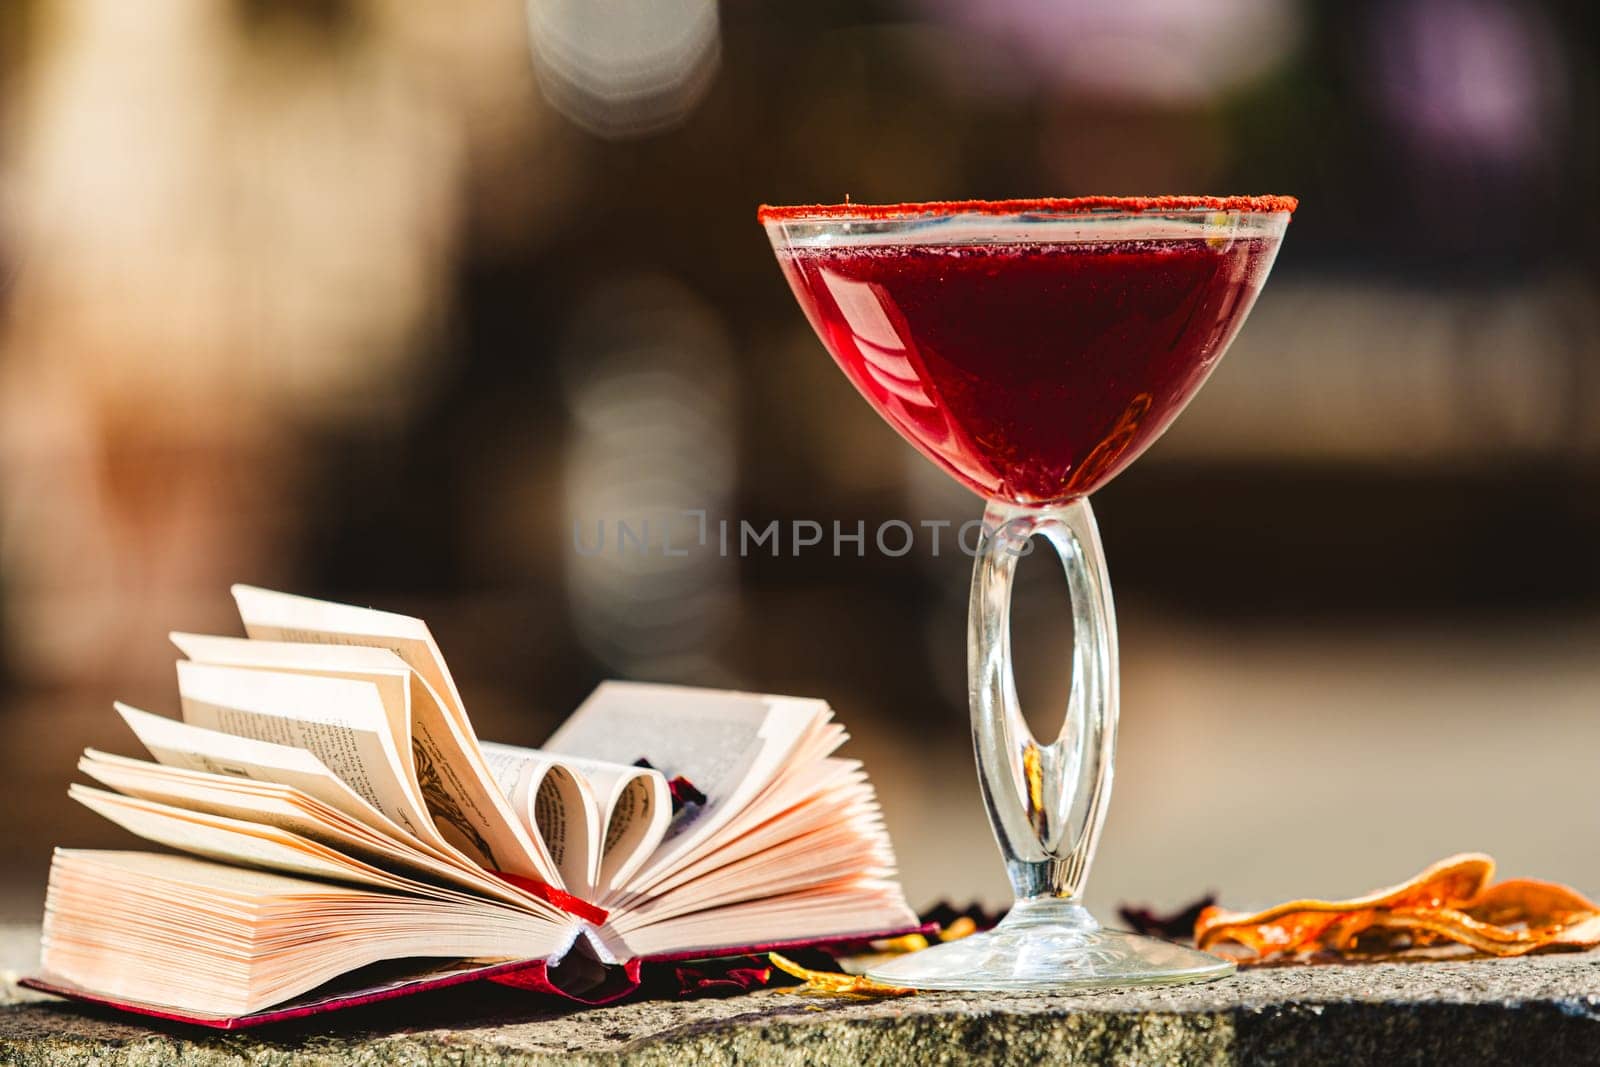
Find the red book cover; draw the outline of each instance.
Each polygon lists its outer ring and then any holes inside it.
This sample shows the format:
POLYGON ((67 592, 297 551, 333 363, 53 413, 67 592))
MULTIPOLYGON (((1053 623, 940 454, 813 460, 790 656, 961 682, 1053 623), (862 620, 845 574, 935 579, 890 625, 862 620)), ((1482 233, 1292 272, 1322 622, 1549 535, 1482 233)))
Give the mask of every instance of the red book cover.
POLYGON ((476 965, 468 961, 429 967, 379 981, 341 980, 271 1008, 241 1016, 194 1015, 171 1007, 116 1000, 75 986, 46 974, 28 977, 17 983, 25 988, 151 1018, 227 1031, 233 1031, 299 1020, 484 980, 536 994, 594 1006, 620 1001, 640 992, 646 971, 686 962, 733 961, 774 951, 820 950, 832 954, 848 954, 864 949, 873 941, 915 933, 932 933, 937 925, 928 925, 840 939, 786 941, 716 950, 712 956, 691 952, 634 958, 619 966, 606 967, 595 962, 589 975, 571 976, 566 960, 554 966, 542 959, 476 965))

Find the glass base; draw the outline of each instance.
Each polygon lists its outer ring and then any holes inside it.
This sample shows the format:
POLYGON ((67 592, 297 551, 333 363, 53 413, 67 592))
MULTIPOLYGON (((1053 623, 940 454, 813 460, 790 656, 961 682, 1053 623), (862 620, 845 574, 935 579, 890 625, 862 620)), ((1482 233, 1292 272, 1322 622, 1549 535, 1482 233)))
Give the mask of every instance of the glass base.
POLYGON ((1103 929, 1082 906, 1057 899, 1021 900, 995 929, 878 964, 867 970, 868 978, 892 985, 926 990, 1039 992, 1212 981, 1233 974, 1236 966, 1230 961, 1159 939, 1103 929))

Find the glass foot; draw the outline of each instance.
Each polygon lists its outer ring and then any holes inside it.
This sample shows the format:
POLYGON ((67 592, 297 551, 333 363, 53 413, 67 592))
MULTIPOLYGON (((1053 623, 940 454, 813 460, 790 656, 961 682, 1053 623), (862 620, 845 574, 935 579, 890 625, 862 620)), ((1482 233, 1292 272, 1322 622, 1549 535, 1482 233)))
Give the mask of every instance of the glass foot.
POLYGON ((1051 899, 1019 902, 995 929, 872 966, 866 974, 873 980, 909 988, 958 991, 1050 991, 1211 981, 1234 973, 1235 963, 1166 941, 1118 931, 1103 930, 1082 906, 1051 899))

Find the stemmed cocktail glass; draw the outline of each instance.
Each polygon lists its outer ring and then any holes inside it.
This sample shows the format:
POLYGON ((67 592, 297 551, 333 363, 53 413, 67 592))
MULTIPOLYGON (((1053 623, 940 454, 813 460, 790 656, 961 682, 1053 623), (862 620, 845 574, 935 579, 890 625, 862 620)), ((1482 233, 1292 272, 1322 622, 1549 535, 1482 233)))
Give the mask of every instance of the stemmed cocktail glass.
POLYGON ((1111 787, 1118 706, 1117 644, 1112 601, 1089 497, 1158 438, 1203 383, 1240 327, 1269 270, 1296 202, 1282 197, 1165 197, 761 208, 760 215, 784 272, 814 329, 856 388, 885 419, 928 458, 988 502, 972 581, 968 636, 969 693, 980 786, 1017 900, 997 929, 884 963, 869 974, 890 984, 933 989, 1049 989, 1204 980, 1230 974, 1233 964, 1176 944, 1103 929, 1079 903, 1111 787), (1072 683, 1061 734, 1047 745, 1036 741, 1018 707, 1011 664, 1009 610, 1016 559, 1035 534, 1049 542, 1063 561, 1073 609, 1072 683))

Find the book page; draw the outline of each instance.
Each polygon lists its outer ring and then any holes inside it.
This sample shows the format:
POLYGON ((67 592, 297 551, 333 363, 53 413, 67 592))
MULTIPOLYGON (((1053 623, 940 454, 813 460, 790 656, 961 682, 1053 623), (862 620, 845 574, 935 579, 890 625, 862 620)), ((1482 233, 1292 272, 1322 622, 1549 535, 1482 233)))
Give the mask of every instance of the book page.
POLYGON ((174 855, 58 849, 52 862, 41 961, 49 979, 117 1001, 156 1005, 191 1016, 232 1017, 281 1003, 362 966, 382 960, 428 957, 462 960, 561 958, 576 936, 580 925, 516 912, 493 904, 436 900, 278 875, 174 855))
MULTIPOLYGON (((397 760, 399 781, 413 803, 427 800, 416 778, 411 758, 413 746, 410 704, 410 668, 394 654, 384 649, 303 645, 180 633, 174 632, 168 637, 193 663, 219 667, 242 668, 293 675, 305 675, 369 684, 375 688, 387 725, 387 732, 397 760)), ((430 844, 444 846, 432 811, 433 819, 422 819, 413 833, 430 844)))
POLYGON ((483 864, 490 869, 526 877, 561 888, 567 888, 560 868, 538 836, 525 828, 503 792, 497 787, 475 736, 447 714, 437 694, 418 673, 412 672, 413 751, 418 777, 433 813, 483 857, 483 864))
POLYGON ((605 931, 613 953, 622 958, 668 953, 692 952, 710 955, 722 949, 753 947, 791 940, 840 939, 859 934, 874 936, 912 931, 919 923, 905 903, 898 885, 888 880, 861 878, 834 885, 689 914, 638 928, 622 935, 608 925, 605 931))
POLYGON ((671 796, 666 779, 656 770, 488 742, 481 746, 497 780, 525 821, 544 837, 552 853, 562 864, 569 889, 581 884, 589 894, 600 894, 631 876, 661 843, 672 817, 671 796))
POLYGON ((209 819, 156 803, 126 797, 73 783, 68 796, 139 837, 183 851, 226 862, 266 868, 298 875, 360 884, 388 890, 404 890, 404 881, 284 832, 217 817, 209 819))
POLYGON ((544 746, 546 751, 628 765, 643 757, 666 777, 683 776, 708 797, 705 804, 686 808, 673 818, 659 847, 630 884, 615 889, 635 893, 647 889, 652 880, 669 874, 769 785, 806 737, 832 714, 820 701, 682 687, 609 682, 602 684, 544 746))
POLYGON ((861 813, 719 869, 681 888, 634 903, 612 915, 610 925, 623 932, 673 917, 860 878, 888 879, 893 876, 892 858, 882 846, 883 835, 875 827, 870 816, 861 813))
POLYGON ((419 673, 439 695, 448 714, 465 721, 464 706, 450 672, 428 628, 420 619, 393 613, 281 593, 240 584, 231 588, 247 633, 252 639, 319 644, 361 645, 390 649, 419 673))
POLYGON ((343 855, 393 873, 424 882, 448 885, 538 913, 556 915, 556 910, 543 901, 537 900, 454 854, 435 854, 415 840, 398 840, 372 830, 294 788, 159 765, 98 752, 90 748, 79 762, 80 771, 125 795, 209 815, 215 815, 284 830, 339 851, 343 855))
POLYGON ((378 686, 402 757, 410 756, 405 769, 411 773, 441 838, 487 869, 505 871, 549 883, 559 867, 537 843, 519 831, 514 815, 480 770, 475 739, 462 733, 443 710, 436 693, 412 667, 388 648, 340 644, 312 644, 173 633, 170 638, 192 661, 291 673, 369 681, 378 686))
POLYGON ((560 764, 587 781, 598 805, 602 838, 599 844, 599 862, 595 883, 595 892, 603 894, 614 886, 626 883, 663 842, 673 817, 671 792, 666 778, 658 770, 563 755, 560 764))
POLYGON ((346 784, 313 754, 303 749, 235 736, 148 713, 118 702, 115 708, 153 758, 163 765, 244 779, 291 786, 361 822, 393 836, 406 832, 346 784))
POLYGON ((499 789, 504 793, 525 830, 543 844, 560 871, 567 890, 586 897, 592 896, 597 870, 601 818, 598 804, 587 782, 554 760, 537 751, 492 743, 480 744, 486 765, 499 789))
POLYGON ((689 857, 649 885, 649 896, 658 896, 751 853, 758 842, 771 840, 774 833, 792 834, 801 832, 796 828, 808 811, 836 808, 864 789, 867 797, 874 796, 857 762, 829 757, 846 738, 844 729, 836 723, 829 722, 816 725, 802 740, 766 786, 750 799, 689 857))
POLYGON ((409 705, 411 668, 390 650, 377 648, 299 644, 172 632, 168 637, 191 662, 369 682, 377 687, 398 751, 404 753, 409 747, 411 728, 409 705))
POLYGON ((272 643, 363 647, 388 650, 412 669, 410 691, 412 760, 417 781, 440 828, 452 844, 479 858, 485 867, 565 888, 560 870, 542 843, 526 830, 493 780, 447 665, 424 622, 407 616, 238 585, 232 589, 250 639, 272 643))
MULTIPOLYGON (((860 828, 865 836, 872 837, 885 852, 877 865, 894 866, 871 785, 855 760, 825 759, 819 764, 813 764, 769 792, 745 812, 765 810, 765 818, 741 832, 744 816, 727 825, 714 846, 698 851, 694 859, 652 885, 648 897, 652 903, 681 890, 688 897, 700 892, 700 880, 756 856, 766 868, 781 871, 788 864, 783 855, 816 829, 845 824, 860 828)), ((802 847, 799 862, 802 868, 808 860, 802 847)))
POLYGON ((172 777, 174 771, 135 760, 127 760, 90 749, 80 759, 78 769, 89 777, 125 796, 271 827, 303 836, 367 863, 393 870, 398 865, 407 876, 423 875, 456 879, 456 874, 434 860, 389 839, 360 832, 330 816, 337 814, 306 803, 297 804, 287 795, 248 792, 230 778, 214 784, 197 775, 188 780, 172 777))
POLYGON ((323 644, 199 634, 173 630, 168 635, 169 639, 187 658, 196 662, 310 673, 335 674, 407 671, 410 666, 390 649, 348 644, 323 644))
POLYGON ((233 668, 180 661, 177 665, 184 720, 194 725, 238 736, 306 750, 315 756, 358 794, 415 837, 431 837, 430 822, 423 803, 396 750, 379 692, 372 683, 233 668))

